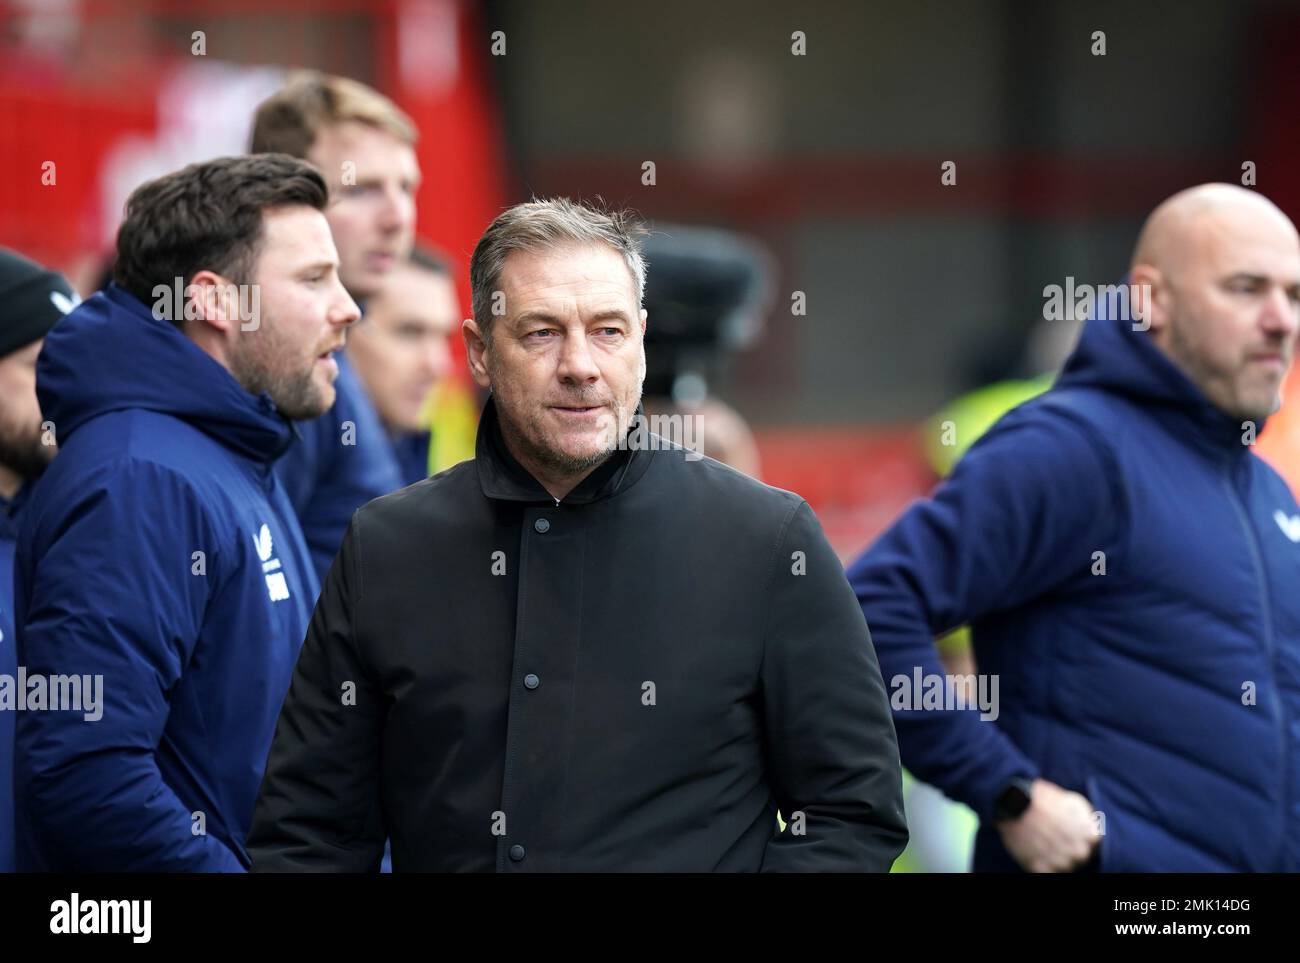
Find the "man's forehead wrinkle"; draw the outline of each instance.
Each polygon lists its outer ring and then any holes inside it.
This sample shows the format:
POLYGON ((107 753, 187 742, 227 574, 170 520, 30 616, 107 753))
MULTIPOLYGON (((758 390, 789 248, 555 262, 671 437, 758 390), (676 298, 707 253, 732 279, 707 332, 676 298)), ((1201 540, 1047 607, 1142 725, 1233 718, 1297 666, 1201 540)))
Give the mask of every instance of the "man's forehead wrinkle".
POLYGON ((623 256, 613 249, 603 245, 562 244, 558 247, 540 251, 517 250, 510 253, 503 264, 502 279, 509 277, 517 284, 559 289, 600 285, 620 290, 625 286, 634 288, 635 282, 623 256))
POLYGON ((572 292, 576 292, 580 297, 594 288, 605 288, 611 290, 621 290, 623 286, 612 279, 584 277, 570 280, 548 280, 544 278, 521 279, 517 282, 519 286, 527 290, 542 292, 557 292, 567 296, 572 292))
POLYGON ((606 279, 591 280, 581 279, 551 283, 518 279, 517 283, 505 285, 507 304, 512 304, 512 314, 520 315, 531 312, 543 312, 565 316, 576 310, 583 315, 599 311, 614 310, 626 312, 632 296, 627 288, 614 281, 606 279))
MULTIPOLYGON (((617 280, 605 271, 587 269, 577 274, 575 267, 559 262, 546 264, 519 265, 508 275, 519 279, 517 283, 558 289, 577 288, 581 289, 594 285, 601 285, 609 287, 621 287, 624 281, 621 275, 617 275, 617 280)), ((626 283, 631 284, 630 275, 626 283)), ((625 275, 626 269, 622 268, 625 275)))

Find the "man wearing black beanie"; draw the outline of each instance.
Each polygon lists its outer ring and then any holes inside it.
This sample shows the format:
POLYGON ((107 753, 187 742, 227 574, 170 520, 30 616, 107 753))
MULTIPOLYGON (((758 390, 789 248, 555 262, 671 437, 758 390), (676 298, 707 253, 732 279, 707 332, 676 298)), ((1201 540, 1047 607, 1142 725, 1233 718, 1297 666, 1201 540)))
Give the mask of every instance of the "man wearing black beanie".
MULTIPOLYGON (((35 388, 35 365, 47 331, 80 300, 65 278, 14 252, 0 247, 0 680, 13 679, 17 670, 13 617, 13 564, 19 512, 33 482, 56 452, 52 436, 44 430, 35 388)), ((13 772, 14 712, 0 699, 0 872, 14 871, 13 772)))

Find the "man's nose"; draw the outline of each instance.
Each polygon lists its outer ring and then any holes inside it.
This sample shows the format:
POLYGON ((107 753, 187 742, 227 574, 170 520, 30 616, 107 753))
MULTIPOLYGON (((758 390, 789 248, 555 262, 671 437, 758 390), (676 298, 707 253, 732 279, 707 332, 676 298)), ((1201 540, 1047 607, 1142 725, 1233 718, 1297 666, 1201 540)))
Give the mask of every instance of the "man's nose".
POLYGON ((379 217, 379 222, 382 229, 391 232, 400 230, 404 225, 407 219, 407 212, 412 206, 400 187, 390 186, 384 190, 379 217))
POLYGON ((337 296, 327 318, 330 324, 345 328, 355 323, 361 317, 359 307, 340 281, 336 280, 337 296))
POLYGON ((1280 286, 1275 286, 1271 290, 1264 306, 1260 319, 1261 326, 1266 332, 1286 338, 1295 336, 1300 329, 1300 310, 1285 289, 1280 286))
POLYGON ((600 371, 595 363, 585 333, 576 336, 570 335, 565 337, 557 373, 562 380, 569 383, 582 384, 593 382, 600 377, 600 371))

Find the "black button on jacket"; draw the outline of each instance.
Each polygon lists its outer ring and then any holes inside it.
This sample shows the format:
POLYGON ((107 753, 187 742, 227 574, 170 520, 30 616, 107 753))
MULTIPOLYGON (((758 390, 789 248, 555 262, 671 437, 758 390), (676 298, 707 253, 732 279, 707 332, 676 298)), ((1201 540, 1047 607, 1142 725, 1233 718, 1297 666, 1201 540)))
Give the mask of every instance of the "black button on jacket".
POLYGON ((256 870, 377 870, 389 836, 395 871, 886 871, 905 844, 898 751, 886 693, 861 609, 811 510, 800 498, 679 450, 635 450, 616 453, 558 505, 506 452, 490 401, 480 426, 476 458, 358 510, 324 584, 277 727, 247 846, 256 870))

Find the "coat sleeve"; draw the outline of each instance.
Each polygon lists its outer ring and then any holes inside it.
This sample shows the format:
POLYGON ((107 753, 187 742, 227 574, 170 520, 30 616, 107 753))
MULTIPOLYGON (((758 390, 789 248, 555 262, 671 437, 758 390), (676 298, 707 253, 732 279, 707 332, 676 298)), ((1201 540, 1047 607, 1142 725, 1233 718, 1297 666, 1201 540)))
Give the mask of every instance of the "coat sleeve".
POLYGON ((808 504, 802 501, 788 519, 776 550, 768 596, 769 614, 760 679, 766 750, 778 806, 787 825, 767 845, 762 871, 888 871, 909 838, 903 813, 898 746, 882 679, 864 619, 838 561, 808 504))
POLYGON ((29 676, 71 674, 102 678, 102 703, 97 720, 83 711, 30 711, 19 714, 15 746, 16 770, 30 847, 49 856, 52 865, 93 872, 243 871, 239 858, 213 834, 193 834, 191 811, 162 778, 155 755, 169 718, 169 699, 197 645, 208 595, 208 578, 193 574, 193 552, 217 550, 197 492, 171 472, 154 464, 124 460, 88 484, 74 499, 46 508, 20 539, 19 652, 29 676))
MULTIPOLYGON (((885 680, 944 673, 933 639, 956 627, 1017 606, 1048 593, 1071 577, 1088 576, 1094 551, 1115 552, 1118 497, 1101 447, 1075 422, 1020 408, 1003 419, 962 458, 950 479, 940 485, 932 497, 915 502, 849 569, 848 576, 867 619, 885 680)), ((971 807, 982 820, 991 820, 998 791, 1013 777, 1037 778, 1038 768, 993 721, 981 720, 978 708, 948 710, 896 707, 894 713, 904 763, 915 776, 971 807)))
POLYGON ((254 871, 300 872, 305 871, 378 872, 387 838, 380 806, 381 735, 386 709, 381 692, 364 664, 355 628, 355 615, 363 594, 360 513, 353 519, 319 596, 276 729, 247 844, 254 871))

